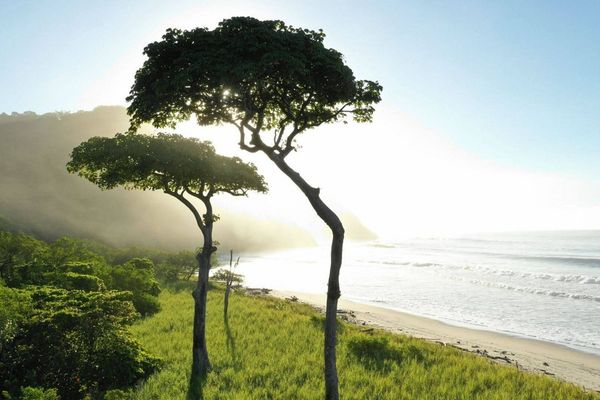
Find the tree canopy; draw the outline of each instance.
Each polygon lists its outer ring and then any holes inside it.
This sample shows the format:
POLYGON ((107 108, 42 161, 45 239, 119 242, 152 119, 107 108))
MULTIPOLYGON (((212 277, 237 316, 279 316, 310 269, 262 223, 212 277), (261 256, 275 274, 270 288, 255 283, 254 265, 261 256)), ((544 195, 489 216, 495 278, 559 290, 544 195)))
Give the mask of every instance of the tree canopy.
POLYGON ((173 126, 179 121, 195 116, 200 126, 227 123, 235 124, 240 132, 240 145, 246 150, 253 151, 264 150, 285 156, 294 150, 294 141, 297 135, 311 128, 350 117, 359 122, 371 121, 374 110, 373 105, 380 101, 381 86, 375 81, 357 80, 339 52, 323 45, 324 32, 291 27, 280 21, 262 21, 248 17, 235 17, 221 22, 216 29, 197 28, 190 30, 169 29, 160 41, 150 43, 143 51, 148 58, 138 71, 128 99, 131 103, 128 109, 133 131, 143 122, 151 122, 155 127, 173 126), (263 130, 271 133, 268 139, 259 135, 263 130))
MULTIPOLYGON (((103 137, 94 137, 76 147, 71 154, 71 161, 66 165, 69 172, 76 173, 94 183, 103 189, 109 189, 119 186, 129 189, 160 190, 177 198, 190 208, 191 204, 184 195, 188 194, 204 200, 211 198, 215 193, 224 192, 236 196, 246 195, 249 190, 266 192, 267 187, 263 177, 259 175, 254 165, 245 163, 237 157, 227 157, 216 154, 213 146, 208 142, 175 134, 158 133, 158 135, 118 134, 111 138, 103 137)), ((203 229, 204 225, 200 215, 193 209, 198 225, 203 229)))

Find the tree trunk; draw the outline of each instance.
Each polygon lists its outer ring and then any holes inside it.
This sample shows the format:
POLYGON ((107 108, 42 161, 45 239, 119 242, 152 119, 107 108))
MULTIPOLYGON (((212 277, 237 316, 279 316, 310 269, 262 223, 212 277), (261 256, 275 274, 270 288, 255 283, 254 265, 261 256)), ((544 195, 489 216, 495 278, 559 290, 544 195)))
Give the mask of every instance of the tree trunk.
POLYGON ((344 228, 339 218, 319 197, 320 190, 311 186, 277 154, 269 153, 269 157, 283 173, 287 175, 302 191, 320 218, 325 222, 332 232, 331 254, 327 296, 324 339, 324 355, 325 363, 324 368, 326 395, 326 400, 339 400, 338 378, 336 363, 336 345, 337 305, 340 294, 339 276, 342 263, 344 232, 344 228))
POLYGON ((193 295, 195 303, 194 313, 193 336, 193 350, 192 377, 198 377, 205 376, 211 367, 207 350, 206 343, 205 329, 206 325, 206 311, 208 284, 208 279, 209 263, 203 249, 203 253, 198 254, 199 270, 197 287, 193 290, 193 295))
POLYGON ((199 266, 199 270, 197 286, 193 291, 193 295, 195 302, 193 332, 193 350, 192 373, 192 378, 200 378, 205 376, 211 368, 206 342, 206 314, 208 285, 209 273, 211 265, 211 256, 215 249, 212 244, 212 221, 206 224, 204 231, 204 245, 201 253, 197 255, 199 266))
POLYGON ((227 282, 227 285, 225 290, 224 299, 224 318, 227 319, 228 310, 228 306, 230 291, 231 287, 229 282, 227 282))
POLYGON ((229 298, 233 277, 232 275, 233 273, 232 267, 233 263, 233 250, 230 250, 230 261, 229 270, 227 271, 226 278, 226 285, 224 297, 224 317, 225 321, 227 319, 228 307, 229 298))

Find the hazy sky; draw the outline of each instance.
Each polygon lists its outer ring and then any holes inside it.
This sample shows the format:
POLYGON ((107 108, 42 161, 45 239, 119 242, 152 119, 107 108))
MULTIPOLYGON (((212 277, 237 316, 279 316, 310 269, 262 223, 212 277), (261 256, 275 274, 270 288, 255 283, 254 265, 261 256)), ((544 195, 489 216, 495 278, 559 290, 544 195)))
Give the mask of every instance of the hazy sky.
MULTIPOLYGON (((573 228, 600 228, 600 1, 505 1, 501 2, 461 1, 174 1, 0 1, 1 34, 0 39, 0 112, 33 110, 37 112, 89 109, 101 104, 123 104, 135 71, 143 62, 142 49, 148 42, 159 39, 167 27, 215 26, 222 19, 236 15, 281 19, 293 25, 326 31, 326 45, 341 50, 358 78, 379 80, 384 88, 383 101, 372 126, 332 127, 307 135, 305 149, 293 161, 310 172, 312 159, 331 156, 331 149, 342 140, 347 144, 336 153, 341 166, 352 172, 340 177, 339 170, 323 172, 323 164, 316 164, 314 178, 333 202, 354 212, 380 232, 573 228)), ((235 137, 226 138, 234 146, 235 137)))

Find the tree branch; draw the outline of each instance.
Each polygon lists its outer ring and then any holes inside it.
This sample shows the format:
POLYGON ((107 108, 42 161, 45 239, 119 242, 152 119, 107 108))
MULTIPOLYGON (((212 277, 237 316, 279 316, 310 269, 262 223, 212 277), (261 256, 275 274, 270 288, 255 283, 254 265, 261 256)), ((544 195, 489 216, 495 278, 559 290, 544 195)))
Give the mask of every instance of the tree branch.
POLYGON ((193 214, 196 221, 197 225, 203 234, 204 236, 206 226, 200 214, 196 208, 182 193, 178 193, 165 187, 164 192, 176 198, 186 206, 193 214))
POLYGON ((240 133, 240 138, 239 145, 241 149, 252 153, 259 151, 259 149, 255 146, 251 146, 247 144, 246 143, 244 125, 243 122, 240 126, 236 124, 240 133))

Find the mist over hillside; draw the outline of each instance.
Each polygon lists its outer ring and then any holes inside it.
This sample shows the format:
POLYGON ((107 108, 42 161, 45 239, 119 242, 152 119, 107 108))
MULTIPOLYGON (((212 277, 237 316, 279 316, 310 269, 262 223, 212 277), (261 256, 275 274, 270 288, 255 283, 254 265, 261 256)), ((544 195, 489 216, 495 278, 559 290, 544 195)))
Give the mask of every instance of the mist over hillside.
MULTIPOLYGON (((83 141, 93 136, 111 136, 128 128, 129 122, 124 107, 99 107, 91 111, 83 111, 75 113, 52 113, 39 116, 32 113, 0 115, 0 217, 4 219, 1 225, 19 229, 50 240, 65 235, 69 235, 93 239, 117 246, 133 245, 159 247, 169 249, 193 248, 201 244, 201 236, 188 210, 173 199, 160 192, 127 191, 120 189, 101 191, 96 186, 77 176, 68 174, 65 167, 72 149, 83 141)), ((248 250, 264 250, 287 247, 313 245, 314 241, 310 234, 298 227, 254 218, 216 208, 221 219, 215 226, 215 237, 225 249, 248 250)))

